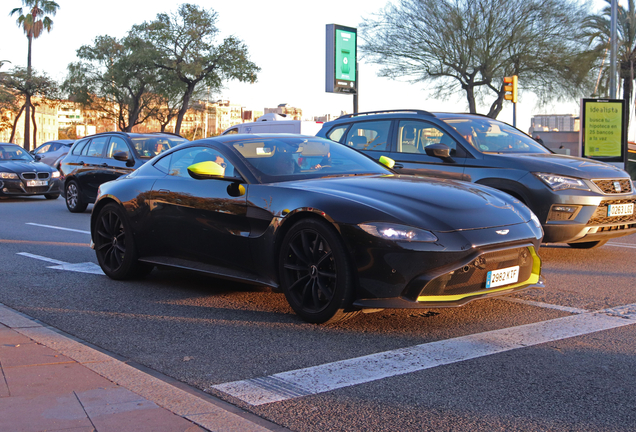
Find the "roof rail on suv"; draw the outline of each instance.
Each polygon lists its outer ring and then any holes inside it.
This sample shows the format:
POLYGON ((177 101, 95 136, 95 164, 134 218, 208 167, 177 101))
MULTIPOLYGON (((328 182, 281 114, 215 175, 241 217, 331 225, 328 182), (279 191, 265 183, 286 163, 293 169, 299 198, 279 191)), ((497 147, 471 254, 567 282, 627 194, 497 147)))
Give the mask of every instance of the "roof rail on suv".
POLYGON ((340 119, 349 118, 357 116, 377 114, 393 113, 397 113, 410 112, 420 115, 426 115, 435 117, 433 116, 435 115, 427 111, 415 109, 396 109, 392 110, 388 110, 376 111, 357 113, 351 114, 346 114, 337 118, 340 119))

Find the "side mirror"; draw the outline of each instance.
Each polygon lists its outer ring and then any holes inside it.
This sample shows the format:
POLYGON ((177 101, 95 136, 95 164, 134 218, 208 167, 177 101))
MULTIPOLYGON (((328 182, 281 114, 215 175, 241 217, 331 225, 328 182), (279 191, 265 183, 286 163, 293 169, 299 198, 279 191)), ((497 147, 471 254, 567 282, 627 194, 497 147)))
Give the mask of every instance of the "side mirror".
POLYGON ((379 162, 387 167, 391 169, 395 166, 395 162, 394 160, 390 158, 385 156, 381 156, 379 159, 379 162))
POLYGON ((436 144, 431 144, 425 147, 425 151, 428 156, 437 157, 442 159, 446 161, 452 162, 453 160, 450 155, 451 148, 444 144, 438 143, 436 144))
POLYGON ((115 153, 114 152, 113 157, 114 159, 120 161, 127 162, 129 158, 129 156, 128 152, 123 151, 120 151, 115 153))
POLYGON ((37 154, 39 155, 33 155, 35 160, 36 161, 40 161, 42 159, 41 155, 37 154))

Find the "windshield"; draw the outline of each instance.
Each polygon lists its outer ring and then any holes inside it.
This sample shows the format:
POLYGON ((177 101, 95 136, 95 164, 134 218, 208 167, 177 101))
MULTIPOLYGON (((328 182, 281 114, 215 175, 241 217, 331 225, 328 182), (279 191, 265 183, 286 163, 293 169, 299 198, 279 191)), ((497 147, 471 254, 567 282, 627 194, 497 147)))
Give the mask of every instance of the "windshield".
POLYGON ((142 136, 130 138, 131 139, 136 150, 142 158, 149 159, 182 143, 188 142, 188 140, 184 138, 175 136, 142 136))
POLYGON ((18 146, 0 145, 0 161, 13 160, 21 160, 30 162, 34 160, 32 156, 27 152, 18 146))
POLYGON ((341 144, 320 138, 311 138, 281 137, 264 139, 261 137, 252 139, 241 140, 233 144, 234 149, 241 155, 252 172, 263 183, 283 181, 295 179, 348 175, 379 174, 390 174, 391 172, 373 160, 356 151, 341 144))
POLYGON ((439 116, 442 120, 457 130, 474 148, 483 153, 552 153, 548 149, 537 142, 529 136, 514 128, 504 123, 488 118, 450 117, 439 116))

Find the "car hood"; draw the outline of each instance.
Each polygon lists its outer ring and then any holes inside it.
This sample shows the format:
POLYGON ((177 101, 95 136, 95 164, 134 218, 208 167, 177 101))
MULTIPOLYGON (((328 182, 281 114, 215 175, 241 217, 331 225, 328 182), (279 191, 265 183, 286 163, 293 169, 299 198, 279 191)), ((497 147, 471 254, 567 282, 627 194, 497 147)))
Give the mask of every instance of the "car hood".
MULTIPOLYGON (((523 204, 513 204, 515 198, 491 188, 471 183, 451 180, 416 177, 412 176, 389 175, 387 176, 355 176, 293 182, 286 183, 286 187, 327 195, 332 202, 336 198, 355 202, 381 212, 405 224, 434 231, 449 231, 486 228, 516 224, 529 221, 531 213, 523 204)), ((371 219, 374 212, 369 212, 371 219)))
POLYGON ((624 178, 629 178, 629 175, 623 170, 613 165, 591 159, 557 154, 499 154, 495 155, 486 155, 490 159, 502 161, 496 165, 504 167, 510 167, 515 166, 531 172, 538 172, 556 174, 585 179, 624 178))
POLYGON ((52 172, 51 166, 41 162, 18 161, 8 160, 4 160, 0 162, 0 171, 4 171, 17 173, 28 172, 52 172))

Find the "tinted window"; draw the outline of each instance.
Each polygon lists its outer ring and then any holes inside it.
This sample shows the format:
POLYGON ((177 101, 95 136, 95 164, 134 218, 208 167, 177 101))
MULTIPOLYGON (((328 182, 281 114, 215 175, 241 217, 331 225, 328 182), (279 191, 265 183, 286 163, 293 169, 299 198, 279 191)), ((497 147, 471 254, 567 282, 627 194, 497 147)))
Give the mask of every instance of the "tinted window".
POLYGON ((223 133, 223 135, 236 134, 238 134, 238 128, 233 128, 223 133))
POLYGON ((115 153, 120 152, 124 152, 129 153, 130 151, 128 146, 124 140, 119 137, 112 137, 108 146, 107 157, 109 158, 113 158, 115 153))
POLYGON ((77 155, 81 154, 82 151, 88 142, 90 140, 82 140, 84 141, 79 141, 75 146, 72 151, 72 154, 77 155))
POLYGON ((343 126, 339 126, 331 130, 327 135, 328 138, 332 140, 337 142, 341 142, 341 140, 349 125, 345 125, 343 126))
POLYGON ((60 145, 50 144, 45 144, 37 149, 35 152, 35 154, 41 154, 52 151, 56 150, 59 146, 60 145))
POLYGON ((353 124, 347 135, 345 143, 350 146, 360 150, 386 151, 387 149, 388 135, 391 121, 368 121, 353 124))
POLYGON ((551 153, 549 150, 524 133, 504 123, 488 118, 454 117, 441 118, 442 120, 457 130, 466 140, 471 145, 476 149, 485 153, 551 153))
POLYGON ((179 137, 166 135, 166 136, 145 135, 131 138, 134 147, 138 154, 144 159, 151 158, 163 152, 187 141, 186 139, 179 137))
POLYGON ((172 176, 185 177, 190 178, 187 168, 191 165, 201 162, 210 161, 215 162, 225 169, 225 176, 234 176, 234 168, 230 163, 226 161, 222 154, 216 150, 206 147, 191 147, 172 153, 169 166, 168 174, 172 176))
POLYGON ((457 145, 456 141, 445 132, 434 125, 430 123, 419 121, 404 120, 399 122, 397 141, 397 151, 403 153, 426 154, 425 147, 432 144, 446 144, 451 150, 451 155, 456 154, 457 145))
POLYGON ((169 172, 171 161, 172 154, 170 154, 158 160, 154 165, 154 167, 166 174, 169 172))
POLYGON ((0 146, 0 160, 19 160, 32 161, 33 157, 28 153, 24 150, 18 146, 0 146))
POLYGON ((82 152, 82 154, 91 157, 100 157, 103 155, 105 147, 109 137, 107 135, 102 137, 96 137, 92 139, 82 152))
POLYGON ((233 144, 234 149, 242 156, 255 177, 264 183, 283 181, 299 178, 313 178, 325 176, 375 174, 389 174, 390 172, 368 157, 343 145, 321 138, 291 138, 276 138, 245 140, 233 144))

